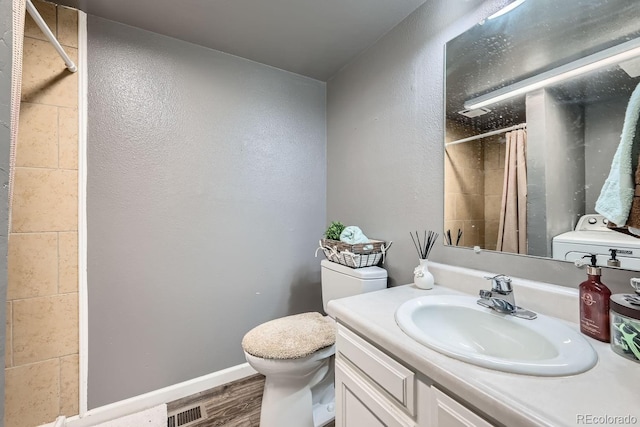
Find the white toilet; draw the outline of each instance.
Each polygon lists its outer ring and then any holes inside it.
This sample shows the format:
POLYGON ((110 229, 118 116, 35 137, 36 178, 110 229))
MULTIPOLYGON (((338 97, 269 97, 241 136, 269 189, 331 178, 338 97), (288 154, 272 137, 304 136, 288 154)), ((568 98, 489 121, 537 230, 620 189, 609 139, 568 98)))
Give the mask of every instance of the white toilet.
MULTIPOLYGON (((334 368, 335 340, 335 321, 318 313, 304 313, 270 321, 258 326, 246 334, 242 343, 247 362, 258 372, 266 376, 262 403, 260 427, 320 427, 331 421, 335 417, 334 368)), ((323 304, 325 312, 330 300, 383 289, 387 287, 387 271, 378 267, 369 267, 353 269, 324 259, 321 263, 321 273, 323 304)))

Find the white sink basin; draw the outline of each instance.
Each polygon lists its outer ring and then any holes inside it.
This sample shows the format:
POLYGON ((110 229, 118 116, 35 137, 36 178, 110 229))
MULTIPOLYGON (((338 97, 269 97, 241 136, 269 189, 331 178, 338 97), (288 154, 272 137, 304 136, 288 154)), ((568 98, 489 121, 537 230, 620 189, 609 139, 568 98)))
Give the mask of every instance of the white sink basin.
POLYGON ((506 372, 539 376, 561 376, 581 373, 593 367, 597 361, 597 355, 593 348, 579 332, 558 320, 542 315, 533 320, 520 319, 510 315, 501 314, 477 304, 477 298, 469 296, 436 295, 420 297, 407 301, 398 308, 395 315, 397 324, 409 336, 418 342, 434 350, 454 358, 483 367, 506 372))

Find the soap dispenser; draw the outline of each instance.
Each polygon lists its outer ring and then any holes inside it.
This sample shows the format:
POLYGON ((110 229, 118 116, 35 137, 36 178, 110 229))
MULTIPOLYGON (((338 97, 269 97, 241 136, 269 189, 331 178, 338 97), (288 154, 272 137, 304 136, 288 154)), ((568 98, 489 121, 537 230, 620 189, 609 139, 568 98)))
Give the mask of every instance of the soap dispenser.
POLYGON ((607 261, 607 266, 610 267, 620 267, 621 263, 619 262, 621 261, 616 258, 617 254, 617 250, 615 249, 610 249, 611 258, 607 261))
POLYGON ((611 291, 601 281, 601 268, 597 266, 597 259, 596 255, 592 254, 582 257, 591 259, 591 265, 587 266, 587 271, 588 279, 579 285, 580 309, 580 328, 581 332, 595 339, 605 342, 610 342, 610 335, 609 312, 611 291))

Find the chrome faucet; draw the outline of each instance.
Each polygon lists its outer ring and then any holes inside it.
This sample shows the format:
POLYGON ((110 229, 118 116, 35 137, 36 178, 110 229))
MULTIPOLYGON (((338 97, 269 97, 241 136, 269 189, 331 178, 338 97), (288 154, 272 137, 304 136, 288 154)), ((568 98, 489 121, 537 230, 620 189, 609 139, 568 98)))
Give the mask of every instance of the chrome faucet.
POLYGON ((480 298, 477 302, 479 305, 490 308, 499 313, 507 314, 526 319, 534 319, 537 317, 536 313, 517 306, 515 302, 515 297, 513 291, 511 278, 503 274, 499 274, 492 277, 486 277, 484 278, 491 281, 491 290, 480 290, 479 294, 480 298))

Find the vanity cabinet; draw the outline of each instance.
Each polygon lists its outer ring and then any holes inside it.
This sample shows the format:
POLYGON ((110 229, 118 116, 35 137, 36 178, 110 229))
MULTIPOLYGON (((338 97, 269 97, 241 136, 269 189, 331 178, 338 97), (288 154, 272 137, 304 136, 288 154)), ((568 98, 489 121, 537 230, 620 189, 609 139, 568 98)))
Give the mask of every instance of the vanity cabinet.
POLYGON ((336 427, 490 427, 490 424, 460 403, 441 391, 427 380, 423 381, 417 377, 415 373, 350 330, 339 323, 336 341, 335 377, 336 397, 336 427))
POLYGON ((432 386, 430 396, 430 423, 427 425, 441 427, 491 427, 492 425, 474 413, 457 401, 442 392, 434 386, 432 386))
POLYGON ((336 357, 336 427, 354 427, 358 426, 367 427, 412 427, 417 425, 413 419, 405 414, 394 405, 391 400, 378 390, 342 358, 336 357))

